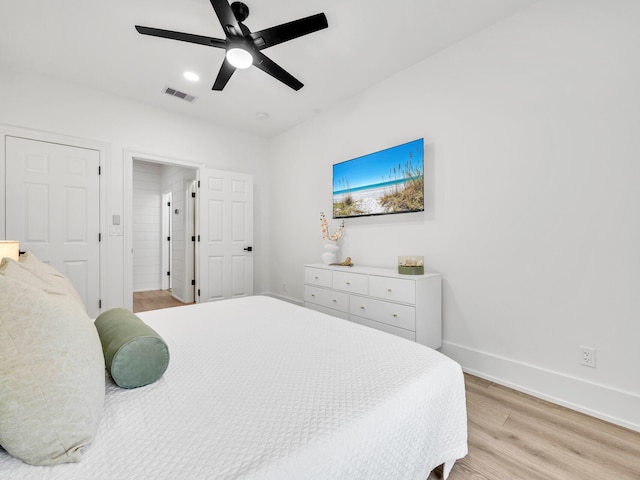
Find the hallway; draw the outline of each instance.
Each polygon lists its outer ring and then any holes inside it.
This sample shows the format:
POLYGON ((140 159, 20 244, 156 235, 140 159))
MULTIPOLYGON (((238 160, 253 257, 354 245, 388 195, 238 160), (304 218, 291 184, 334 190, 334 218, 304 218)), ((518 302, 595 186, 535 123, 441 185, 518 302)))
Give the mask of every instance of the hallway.
POLYGON ((133 311, 134 313, 171 307, 189 305, 184 303, 183 303, 173 297, 170 290, 152 290, 154 291, 133 292, 133 311))

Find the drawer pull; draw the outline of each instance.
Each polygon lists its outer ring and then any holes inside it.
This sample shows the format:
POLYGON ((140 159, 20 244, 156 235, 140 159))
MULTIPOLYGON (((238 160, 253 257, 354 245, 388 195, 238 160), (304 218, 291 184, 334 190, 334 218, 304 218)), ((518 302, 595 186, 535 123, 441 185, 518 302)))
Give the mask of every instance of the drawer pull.
POLYGON ((311 297, 315 297, 315 294, 311 294, 311 297))
POLYGON ((392 316, 395 318, 399 317, 398 316, 395 312, 392 316))
POLYGON ((351 283, 350 282, 346 282, 346 285, 351 285, 351 283))
POLYGON ((337 303, 337 300, 335 299, 331 300, 334 302, 332 303, 337 303))
POLYGON ((317 280, 320 278, 318 276, 314 276, 314 279, 317 280))
POLYGON ((390 288, 386 290, 390 293, 391 291, 392 293, 392 289, 390 288))
POLYGON ((365 309, 365 306, 363 306, 359 307, 363 310, 365 309))

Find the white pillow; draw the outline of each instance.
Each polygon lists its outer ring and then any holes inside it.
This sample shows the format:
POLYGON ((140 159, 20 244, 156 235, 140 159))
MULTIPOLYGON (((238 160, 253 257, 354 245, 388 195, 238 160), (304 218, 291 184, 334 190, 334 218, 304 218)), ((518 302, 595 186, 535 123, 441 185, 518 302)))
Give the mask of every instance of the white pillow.
POLYGON ((67 293, 50 285, 42 280, 23 264, 5 256, 0 262, 0 274, 13 279, 18 280, 29 285, 53 294, 67 295, 67 293))
POLYGON ((9 453, 27 463, 35 465, 48 465, 80 461, 83 448, 92 441, 102 416, 105 390, 105 365, 99 337, 93 323, 80 305, 68 295, 51 294, 0 274, 0 444, 9 453))
POLYGON ((19 261, 20 265, 27 269, 36 276, 55 289, 66 293, 70 295, 80 303, 86 311, 86 307, 80 296, 68 278, 61 273, 52 266, 41 261, 31 252, 27 252, 19 256, 19 261))

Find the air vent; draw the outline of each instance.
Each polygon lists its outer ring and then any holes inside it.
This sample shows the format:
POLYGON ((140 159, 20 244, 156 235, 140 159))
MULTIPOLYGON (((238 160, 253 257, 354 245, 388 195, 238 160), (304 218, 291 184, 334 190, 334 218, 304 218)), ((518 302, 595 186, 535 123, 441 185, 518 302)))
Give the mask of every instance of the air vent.
POLYGON ((167 87, 164 89, 164 93, 184 100, 190 102, 190 103, 194 101, 197 97, 188 94, 174 89, 170 87, 167 87))

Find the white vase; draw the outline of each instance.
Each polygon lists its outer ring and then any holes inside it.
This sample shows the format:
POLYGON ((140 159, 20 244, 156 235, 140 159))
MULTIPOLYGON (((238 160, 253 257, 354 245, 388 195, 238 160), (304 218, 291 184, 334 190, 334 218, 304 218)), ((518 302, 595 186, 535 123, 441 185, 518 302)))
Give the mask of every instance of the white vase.
POLYGON ((337 254, 339 247, 335 241, 326 240, 324 244, 324 251, 321 256, 324 264, 337 263, 337 254))

